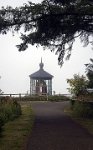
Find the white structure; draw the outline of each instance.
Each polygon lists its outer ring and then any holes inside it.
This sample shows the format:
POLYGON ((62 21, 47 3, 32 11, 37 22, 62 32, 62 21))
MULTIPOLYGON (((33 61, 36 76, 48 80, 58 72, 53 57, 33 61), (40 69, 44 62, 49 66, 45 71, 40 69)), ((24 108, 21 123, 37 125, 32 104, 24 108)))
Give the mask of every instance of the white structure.
POLYGON ((52 95, 52 80, 53 76, 52 75, 45 71, 44 70, 43 68, 44 64, 42 62, 42 57, 41 59, 41 63, 39 64, 40 68, 38 71, 30 75, 29 74, 30 80, 30 95, 52 95))

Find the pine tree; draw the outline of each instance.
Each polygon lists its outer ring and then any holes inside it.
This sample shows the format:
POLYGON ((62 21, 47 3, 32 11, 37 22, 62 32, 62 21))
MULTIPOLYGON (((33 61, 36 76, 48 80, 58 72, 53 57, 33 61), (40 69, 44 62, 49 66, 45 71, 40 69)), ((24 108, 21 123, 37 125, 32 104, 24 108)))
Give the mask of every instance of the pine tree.
POLYGON ((40 45, 44 47, 44 48, 48 47, 51 51, 55 51, 56 54, 58 54, 58 59, 60 66, 61 64, 62 66, 65 56, 67 60, 70 57, 72 48, 76 38, 79 37, 86 47, 89 43, 93 43, 92 39, 93 29, 93 4, 92 0, 43 0, 43 2, 37 4, 30 2, 20 7, 13 8, 9 6, 10 7, 4 8, 3 6, 0 12, 0 32, 1 34, 5 34, 9 31, 16 32, 20 31, 20 29, 24 29, 24 33, 21 34, 22 43, 19 45, 17 45, 19 51, 23 51, 27 49, 29 44, 38 46, 40 45))

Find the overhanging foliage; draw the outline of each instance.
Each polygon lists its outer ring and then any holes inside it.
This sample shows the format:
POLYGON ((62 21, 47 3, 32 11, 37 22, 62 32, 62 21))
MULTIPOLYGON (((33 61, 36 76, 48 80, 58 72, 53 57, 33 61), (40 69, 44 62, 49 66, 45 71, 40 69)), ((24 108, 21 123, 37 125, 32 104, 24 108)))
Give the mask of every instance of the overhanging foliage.
POLYGON ((19 45, 17 45, 19 51, 23 51, 27 49, 29 44, 34 45, 35 43, 38 47, 40 45, 44 47, 44 48, 48 47, 51 51, 55 51, 58 56, 58 61, 60 65, 62 65, 64 60, 65 54, 67 59, 70 57, 72 48, 74 42, 77 37, 80 37, 81 41, 84 42, 85 46, 86 46, 90 43, 92 44, 93 22, 93 2, 90 0, 50 0, 45 0, 41 3, 35 4, 36 3, 29 2, 21 7, 17 7, 14 9, 11 7, 4 8, 3 6, 1 10, 0 11, 0 33, 5 34, 9 31, 19 31, 22 27, 24 30, 24 34, 21 34, 22 43, 19 45), (91 41, 90 42, 90 37, 91 37, 91 41))

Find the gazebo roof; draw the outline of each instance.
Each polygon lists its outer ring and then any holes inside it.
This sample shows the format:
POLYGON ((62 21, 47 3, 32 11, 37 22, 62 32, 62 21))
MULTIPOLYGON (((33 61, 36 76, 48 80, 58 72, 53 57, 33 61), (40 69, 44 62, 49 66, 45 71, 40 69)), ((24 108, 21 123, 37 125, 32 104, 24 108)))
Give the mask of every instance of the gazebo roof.
POLYGON ((44 64, 42 62, 42 57, 41 59, 41 63, 39 64, 40 68, 39 70, 29 76, 30 78, 35 79, 40 79, 49 80, 53 78, 53 76, 47 72, 46 71, 45 72, 43 68, 44 64))

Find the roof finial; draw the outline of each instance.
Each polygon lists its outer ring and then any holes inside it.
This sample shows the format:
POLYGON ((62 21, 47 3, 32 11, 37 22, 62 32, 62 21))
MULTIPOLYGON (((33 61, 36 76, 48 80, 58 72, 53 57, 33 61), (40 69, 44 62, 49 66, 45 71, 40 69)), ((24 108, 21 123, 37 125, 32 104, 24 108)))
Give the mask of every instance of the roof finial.
POLYGON ((41 58, 41 64, 42 62, 42 56, 41 58))
POLYGON ((42 56, 41 59, 41 63, 39 65, 41 70, 42 69, 43 69, 44 64, 42 62, 42 56))

